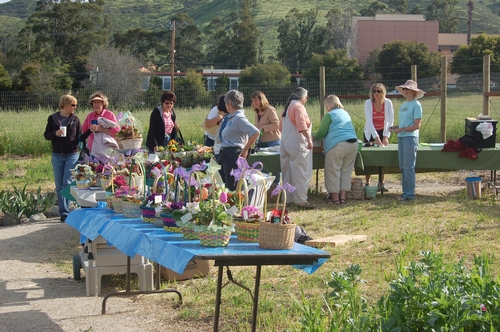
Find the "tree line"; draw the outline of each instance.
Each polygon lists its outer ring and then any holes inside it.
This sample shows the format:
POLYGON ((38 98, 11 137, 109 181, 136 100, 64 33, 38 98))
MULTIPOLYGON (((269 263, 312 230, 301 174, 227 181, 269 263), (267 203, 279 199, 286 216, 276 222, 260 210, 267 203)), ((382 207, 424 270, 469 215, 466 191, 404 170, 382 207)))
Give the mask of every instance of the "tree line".
MULTIPOLYGON (((379 13, 397 12, 404 13, 422 13, 419 5, 412 5, 406 0, 373 1, 358 12, 350 1, 326 13, 326 24, 320 24, 319 9, 301 10, 293 7, 278 25, 278 48, 276 54, 264 59, 263 39, 252 16, 252 7, 256 0, 240 0, 240 11, 224 18, 215 17, 206 27, 200 27, 185 12, 170 18, 170 24, 158 24, 150 28, 134 28, 112 32, 110 18, 104 13, 104 0, 38 0, 35 10, 13 42, 0 53, 0 90, 31 91, 74 89, 93 87, 123 91, 122 100, 134 100, 134 94, 140 93, 140 87, 145 75, 155 71, 171 71, 172 40, 175 42, 175 70, 189 73, 175 85, 180 88, 195 87, 206 90, 206 83, 199 73, 203 67, 242 69, 240 83, 260 83, 266 86, 289 85, 294 79, 290 73, 301 74, 301 82, 318 82, 319 67, 325 66, 327 80, 361 82, 369 78, 382 80, 405 79, 410 77, 410 65, 419 66, 419 77, 433 77, 440 74, 440 53, 430 51, 425 44, 416 42, 394 41, 372 52, 365 67, 349 56, 348 45, 351 35, 351 20, 353 15, 372 16, 379 13), (174 21, 176 33, 172 32, 174 21)), ((500 47, 499 38, 481 35, 468 46, 463 46, 455 53, 451 71, 458 74, 482 71, 482 54, 496 54, 500 47)), ((445 32, 455 32, 458 21, 453 11, 459 0, 432 0, 426 9, 427 18, 439 20, 445 32)), ((161 89, 161 82, 153 77, 149 84, 152 95, 161 89)))

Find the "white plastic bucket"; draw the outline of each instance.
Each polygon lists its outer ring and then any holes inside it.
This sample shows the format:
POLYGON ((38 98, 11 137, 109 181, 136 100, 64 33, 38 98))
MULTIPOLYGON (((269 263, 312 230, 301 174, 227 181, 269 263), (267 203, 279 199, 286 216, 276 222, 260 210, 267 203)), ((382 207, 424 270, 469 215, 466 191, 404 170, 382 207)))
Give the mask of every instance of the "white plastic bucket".
POLYGON ((481 178, 479 177, 469 177, 464 180, 466 181, 467 195, 468 198, 473 199, 481 198, 481 178))

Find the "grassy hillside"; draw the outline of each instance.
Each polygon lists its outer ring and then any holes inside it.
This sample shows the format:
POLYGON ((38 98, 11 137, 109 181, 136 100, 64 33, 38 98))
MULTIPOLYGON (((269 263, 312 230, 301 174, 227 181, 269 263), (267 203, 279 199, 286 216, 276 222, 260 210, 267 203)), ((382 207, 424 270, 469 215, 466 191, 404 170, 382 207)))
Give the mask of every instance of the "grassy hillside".
MULTIPOLYGON (((205 26, 215 17, 219 17, 228 22, 232 20, 231 13, 237 12, 241 7, 240 0, 144 0, 140 1, 132 0, 106 0, 105 9, 107 13, 111 18, 115 30, 137 27, 143 27, 147 29, 162 29, 162 25, 166 24, 177 14, 186 13, 191 17, 201 26, 205 26)), ((336 8, 341 9, 349 5, 350 1, 334 0, 305 0, 298 3, 287 0, 256 0, 251 10, 255 20, 264 38, 264 54, 269 55, 276 53, 278 35, 277 30, 278 23, 294 6, 298 6, 302 10, 320 8, 320 20, 324 22, 324 16, 331 9, 336 8)), ((12 0, 8 3, 0 4, 0 38, 18 31, 23 27, 22 22, 35 10, 36 0, 12 0)), ((490 34, 500 34, 500 5, 494 0, 484 0, 480 2, 474 2, 472 32, 477 33, 485 31, 490 34)), ((467 29, 467 0, 460 0, 460 4, 457 9, 460 17, 459 32, 465 33, 467 29)), ((430 0, 409 1, 410 10, 419 3, 421 10, 426 8, 430 0)), ((352 0, 351 4, 359 10, 371 3, 363 0, 352 0)))

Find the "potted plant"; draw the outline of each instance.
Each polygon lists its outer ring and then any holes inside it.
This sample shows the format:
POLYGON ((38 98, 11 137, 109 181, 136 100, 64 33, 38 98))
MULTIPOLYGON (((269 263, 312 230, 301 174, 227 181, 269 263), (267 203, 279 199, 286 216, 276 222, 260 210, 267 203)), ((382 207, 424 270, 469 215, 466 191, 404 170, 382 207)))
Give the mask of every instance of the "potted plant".
MULTIPOLYGON (((210 200, 199 202, 200 211, 197 216, 197 225, 194 230, 197 232, 202 246, 216 247, 219 246, 227 246, 232 232, 234 232, 234 227, 232 217, 227 211, 228 206, 227 201, 227 193, 223 192, 219 194, 219 199, 212 198, 210 200)), ((215 190, 212 197, 216 197, 216 191, 215 190)))
POLYGON ((162 218, 163 224, 164 229, 168 231, 175 232, 181 232, 180 228, 176 225, 176 219, 180 219, 184 213, 183 209, 185 205, 184 202, 165 202, 161 211, 160 217, 162 218))
POLYGON ((199 202, 189 202, 180 210, 181 214, 177 213, 173 216, 176 220, 176 224, 180 229, 184 239, 198 239, 198 233, 195 232, 196 223, 196 219, 200 211, 199 202))

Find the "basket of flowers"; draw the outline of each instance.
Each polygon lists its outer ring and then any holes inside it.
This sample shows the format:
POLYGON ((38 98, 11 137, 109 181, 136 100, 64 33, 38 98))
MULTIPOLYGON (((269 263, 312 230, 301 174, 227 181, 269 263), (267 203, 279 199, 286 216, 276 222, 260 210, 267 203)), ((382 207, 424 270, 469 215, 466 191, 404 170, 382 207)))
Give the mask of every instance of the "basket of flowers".
POLYGON ((198 214, 200 210, 199 206, 199 202, 193 202, 185 204, 187 205, 182 209, 182 215, 176 222, 176 224, 180 229, 184 239, 190 239, 188 240, 198 239, 198 233, 195 232, 196 223, 195 222, 198 214))
MULTIPOLYGON (((154 223, 163 227, 163 221, 159 218, 156 217, 157 214, 161 209, 162 204, 167 201, 168 195, 168 191, 165 191, 166 187, 165 180, 166 175, 162 173, 155 174, 155 179, 153 184, 151 188, 152 189, 152 193, 146 197, 141 206, 142 216, 144 221, 147 222, 154 223)), ((169 175, 173 177, 173 175, 167 173, 167 177, 169 175)), ((155 166, 154 169, 158 170, 155 166)))
POLYGON ((136 150, 141 148, 143 139, 140 130, 141 126, 139 121, 128 111, 119 119, 120 130, 115 137, 117 141, 120 148, 128 150, 136 150))
POLYGON ((286 190, 293 192, 296 188, 287 183, 282 186, 278 186, 273 190, 272 195, 277 195, 276 207, 269 214, 267 220, 260 222, 259 246, 266 249, 289 249, 293 247, 294 243, 295 230, 296 226, 291 220, 286 209, 286 190), (284 195, 284 201, 282 209, 279 209, 279 204, 281 193, 284 195))
POLYGON ((179 233, 181 232, 181 229, 177 226, 176 221, 184 214, 183 210, 184 202, 166 202, 161 212, 160 217, 162 218, 163 224, 164 229, 167 231, 179 233))
POLYGON ((233 170, 233 175, 238 179, 238 183, 236 193, 243 193, 238 196, 238 204, 240 211, 234 215, 235 227, 236 233, 239 240, 249 242, 258 242, 259 240, 260 227, 259 222, 263 220, 267 207, 267 185, 265 177, 259 170, 249 166, 244 158, 238 158, 237 163, 238 169, 233 170), (253 175, 257 179, 258 185, 254 185, 252 195, 257 197, 261 202, 262 197, 264 201, 263 208, 261 205, 262 212, 257 206, 249 205, 249 192, 246 175, 249 175, 253 180, 253 175), (244 206, 241 205, 244 200, 244 206))
POLYGON ((95 180, 96 175, 95 174, 90 165, 86 164, 77 164, 74 169, 69 169, 72 174, 76 182, 77 187, 80 189, 87 189, 91 187, 95 180))
POLYGON ((219 200, 213 199, 200 202, 199 206, 200 210, 197 216, 197 225, 194 230, 198 233, 201 246, 214 247, 227 246, 229 242, 231 234, 234 230, 232 216, 227 211, 228 206, 223 193, 221 193, 219 200))
POLYGON ((128 196, 135 197, 137 194, 137 189, 132 187, 132 188, 125 185, 115 190, 115 191, 111 198, 114 210, 117 213, 124 213, 124 198, 128 196))
POLYGON ((141 209, 142 200, 141 199, 138 195, 129 195, 131 194, 124 196, 122 199, 123 209, 123 213, 125 217, 130 218, 140 218, 142 214, 141 209))

